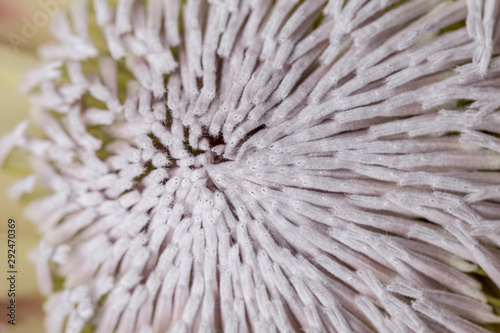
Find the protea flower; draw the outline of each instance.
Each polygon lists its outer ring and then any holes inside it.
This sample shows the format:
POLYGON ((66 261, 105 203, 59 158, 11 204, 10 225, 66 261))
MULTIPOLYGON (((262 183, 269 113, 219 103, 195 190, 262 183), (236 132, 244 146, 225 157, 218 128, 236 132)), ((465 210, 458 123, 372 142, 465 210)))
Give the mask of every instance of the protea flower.
POLYGON ((14 148, 29 152, 33 175, 21 180, 8 191, 15 200, 40 184, 51 192, 28 205, 27 215, 38 227, 43 239, 36 252, 35 261, 40 290, 47 296, 46 332, 121 332, 488 332, 500 319, 496 312, 500 283, 500 141, 500 114, 499 1, 379 0, 225 0, 116 0, 71 0, 69 19, 63 11, 53 17, 52 31, 58 42, 40 48, 43 65, 27 74, 21 89, 30 94, 32 120, 23 122, 2 140, 1 160, 14 148))

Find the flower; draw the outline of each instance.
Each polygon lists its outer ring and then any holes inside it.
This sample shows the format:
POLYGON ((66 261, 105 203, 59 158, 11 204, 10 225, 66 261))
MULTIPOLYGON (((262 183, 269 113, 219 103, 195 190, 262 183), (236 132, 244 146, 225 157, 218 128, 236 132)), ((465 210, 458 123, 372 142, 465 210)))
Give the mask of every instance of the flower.
MULTIPOLYGON (((3 222, 0 227, 0 245, 3 255, 0 266, 3 272, 8 272, 8 250, 15 250, 16 262, 15 268, 20 273, 16 279, 16 285, 15 298, 17 310, 15 323, 15 327, 7 322, 11 320, 4 311, 0 323, 0 331, 8 333, 27 333, 37 332, 43 322, 42 299, 39 293, 34 276, 34 268, 25 257, 39 241, 36 229, 31 223, 22 223, 22 217, 23 204, 28 200, 28 196, 24 197, 22 202, 14 203, 10 201, 5 190, 10 184, 20 177, 28 175, 30 171, 18 154, 12 154, 0 174, 0 218, 3 222), (13 218, 18 222, 16 232, 18 241, 14 249, 8 247, 8 218, 13 218)), ((5 64, 0 72, 0 99, 2 107, 0 114, 0 137, 11 130, 19 122, 27 116, 28 103, 25 97, 18 94, 17 86, 22 76, 27 70, 36 66, 38 61, 36 55, 21 51, 14 55, 9 45, 0 44, 0 63, 5 64)), ((0 284, 4 292, 0 293, 0 308, 8 310, 12 294, 10 294, 7 280, 2 280, 0 284)), ((0 36, 4 32, 0 23, 0 36)), ((10 275, 3 275, 3 279, 7 279, 10 275)), ((3 9, 0 4, 0 13, 3 9)))
POLYGON ((15 200, 40 184, 52 192, 29 204, 27 214, 37 225, 43 238, 34 256, 40 290, 47 296, 46 332, 225 332, 409 332, 486 332, 500 322, 495 310, 500 282, 499 236, 500 160, 498 83, 500 71, 498 18, 500 7, 499 1, 341 0, 139 1, 73 0, 70 6, 71 22, 63 11, 54 16, 52 30, 58 41, 40 48, 43 64, 27 74, 21 89, 30 94, 33 120, 20 123, 1 143, 0 157, 5 158, 13 148, 29 151, 34 175, 20 180, 9 192, 15 200), (28 132, 32 123, 43 135, 28 132))

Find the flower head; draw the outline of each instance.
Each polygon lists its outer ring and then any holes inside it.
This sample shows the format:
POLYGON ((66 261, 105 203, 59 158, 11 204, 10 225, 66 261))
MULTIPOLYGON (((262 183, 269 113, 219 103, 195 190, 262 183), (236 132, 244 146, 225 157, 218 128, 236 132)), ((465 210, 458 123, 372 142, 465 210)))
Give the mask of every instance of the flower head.
POLYGON ((487 332, 486 325, 500 322, 490 303, 496 296, 486 285, 500 286, 499 233, 500 201, 500 161, 498 80, 500 72, 498 16, 500 1, 348 0, 139 1, 72 0, 70 21, 63 11, 54 16, 53 32, 58 41, 40 49, 44 63, 26 76, 21 90, 30 92, 34 124, 44 135, 29 135, 25 121, 3 140, 0 158, 16 147, 30 152, 34 175, 20 181, 10 191, 15 199, 32 190, 37 181, 52 193, 31 203, 26 212, 45 238, 37 249, 35 262, 41 291, 48 296, 46 328, 47 332, 81 332, 88 326, 98 332, 297 332, 487 332))

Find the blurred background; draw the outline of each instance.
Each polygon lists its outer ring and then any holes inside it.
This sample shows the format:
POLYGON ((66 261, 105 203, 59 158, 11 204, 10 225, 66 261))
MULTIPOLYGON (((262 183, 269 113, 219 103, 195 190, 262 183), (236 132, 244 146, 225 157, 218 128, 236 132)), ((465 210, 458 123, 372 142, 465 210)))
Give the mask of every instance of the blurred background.
MULTIPOLYGON (((12 154, 0 170, 0 333, 42 333, 43 312, 42 308, 43 300, 37 290, 34 269, 27 257, 29 253, 38 243, 36 228, 23 215, 23 206, 25 202, 17 203, 11 202, 6 195, 7 188, 11 185, 21 176, 26 175, 27 168, 25 160, 21 154, 12 154), (9 301, 7 279, 7 220, 13 217, 16 221, 16 267, 17 271, 16 302, 16 326, 7 323, 6 308, 9 301)), ((39 45, 50 40, 50 27, 49 18, 52 10, 68 2, 67 0, 0 0, 0 137, 12 130, 14 126, 27 117, 29 110, 29 106, 26 97, 19 94, 18 89, 19 82, 25 72, 31 68, 35 67, 38 63, 36 51, 39 45)))

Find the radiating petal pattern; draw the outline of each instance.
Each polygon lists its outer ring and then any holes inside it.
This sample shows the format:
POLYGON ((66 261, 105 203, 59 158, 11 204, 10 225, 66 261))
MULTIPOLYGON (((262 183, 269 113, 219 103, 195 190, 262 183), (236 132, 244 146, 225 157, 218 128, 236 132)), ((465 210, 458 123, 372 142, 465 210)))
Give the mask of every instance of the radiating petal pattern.
POLYGON ((89 328, 97 333, 164 332, 485 332, 500 320, 490 302, 495 298, 484 282, 500 287, 500 155, 500 46, 499 1, 385 0, 218 0, 118 0, 111 3, 106 0, 72 0, 69 15, 61 11, 54 17, 52 29, 57 41, 39 50, 45 62, 27 75, 21 89, 30 93, 33 125, 45 133, 42 137, 30 134, 24 122, 2 141, 2 157, 14 148, 29 151, 35 177, 25 178, 11 190, 15 198, 33 189, 35 180, 53 193, 31 203, 26 212, 44 235, 35 259, 41 292, 48 294, 46 332, 80 332, 89 328))

